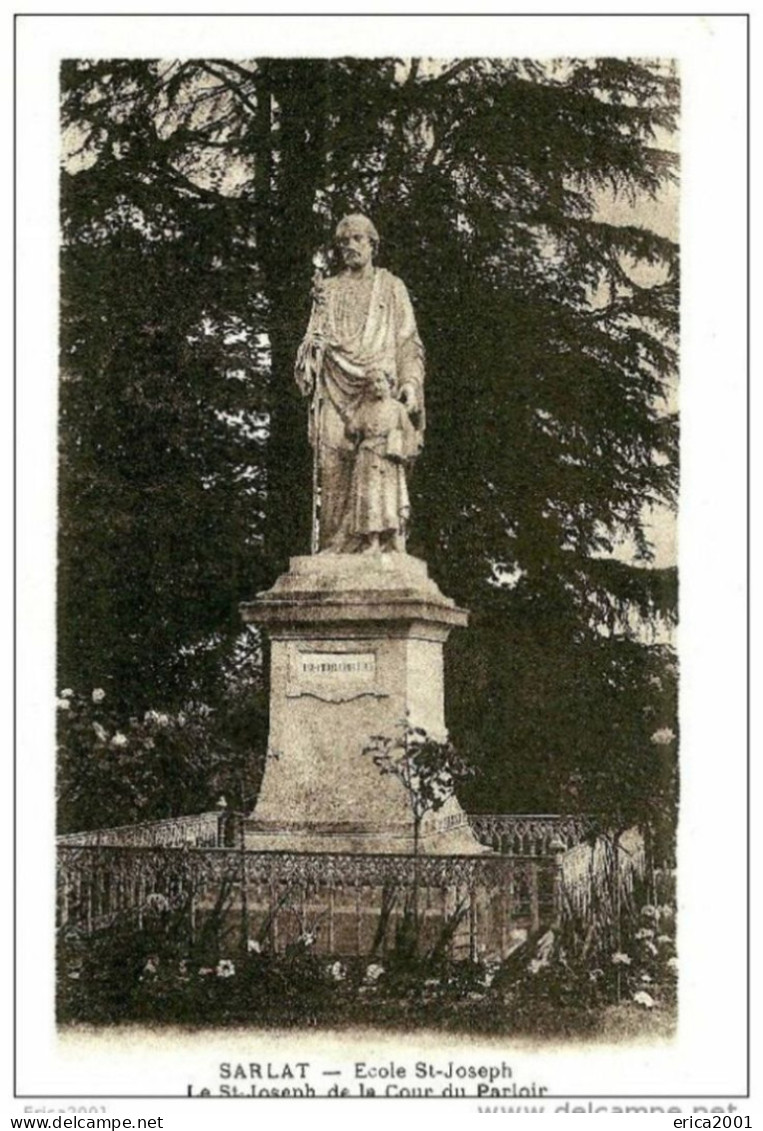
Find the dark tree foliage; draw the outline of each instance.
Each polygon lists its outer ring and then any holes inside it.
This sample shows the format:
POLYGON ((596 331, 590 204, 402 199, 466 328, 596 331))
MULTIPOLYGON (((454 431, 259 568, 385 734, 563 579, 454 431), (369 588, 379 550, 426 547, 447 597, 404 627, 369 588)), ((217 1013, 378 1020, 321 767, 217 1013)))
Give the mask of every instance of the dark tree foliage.
POLYGON ((568 808, 576 774, 599 784, 591 796, 612 806, 627 779, 635 814, 674 786, 674 766, 650 737, 659 727, 676 729, 673 660, 668 648, 646 645, 643 626, 674 619, 676 573, 650 568, 644 508, 676 502, 677 422, 666 406, 676 363, 679 276, 676 245, 644 228, 603 222, 597 205, 603 193, 653 197, 675 174, 675 157, 657 142, 675 128, 679 88, 668 66, 630 60, 498 61, 300 60, 68 62, 62 70, 63 119, 71 155, 63 172, 60 614, 60 673, 65 684, 109 684, 129 709, 215 694, 223 657, 238 629, 236 603, 270 581, 308 543, 310 462, 304 411, 290 372, 307 316, 312 256, 346 210, 367 210, 382 234, 381 261, 408 283, 428 357, 426 450, 412 477, 412 551, 425 558, 444 590, 472 611, 472 627, 449 644, 449 721, 456 743, 484 768, 469 800, 474 806, 507 810, 568 808), (626 565, 610 555, 623 534, 636 546, 636 560, 626 565), (649 286, 637 269, 652 267, 649 286))

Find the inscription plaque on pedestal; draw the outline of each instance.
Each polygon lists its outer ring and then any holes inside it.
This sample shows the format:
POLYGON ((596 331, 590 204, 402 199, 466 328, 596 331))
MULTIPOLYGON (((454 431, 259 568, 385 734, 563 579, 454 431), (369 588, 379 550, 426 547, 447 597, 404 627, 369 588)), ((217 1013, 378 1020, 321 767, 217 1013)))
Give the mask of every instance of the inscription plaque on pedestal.
POLYGON ((340 681, 344 678, 375 676, 375 653, 332 653, 312 652, 299 654, 299 674, 302 679, 333 677, 340 681))
POLYGON ((377 659, 375 651, 309 650, 292 645, 290 650, 286 694, 288 698, 310 696, 330 702, 346 701, 362 695, 384 695, 383 691, 377 686, 377 659))

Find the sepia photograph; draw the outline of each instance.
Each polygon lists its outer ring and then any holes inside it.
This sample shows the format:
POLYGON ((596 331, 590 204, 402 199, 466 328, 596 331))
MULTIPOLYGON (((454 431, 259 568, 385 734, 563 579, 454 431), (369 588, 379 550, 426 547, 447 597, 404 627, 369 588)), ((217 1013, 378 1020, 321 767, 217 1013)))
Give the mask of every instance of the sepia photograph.
POLYGON ((195 60, 68 60, 62 67, 60 518, 59 524, 59 1021, 426 1025, 481 1032, 581 1035, 672 1026, 676 981, 674 851, 679 789, 673 516, 678 475, 677 67, 669 60, 338 59, 195 60))
POLYGON ((227 1047, 257 1033, 257 1055, 212 1054, 209 1071, 163 1093, 225 1097, 470 1098, 529 1102, 566 1093, 540 1070, 539 1053, 676 1056, 682 1016, 685 788, 678 534, 682 513, 683 314, 680 263, 683 67, 677 52, 492 53, 257 52, 257 36, 226 55, 84 53, 58 62, 54 619, 55 768, 50 797, 55 856, 53 1017, 59 1050, 227 1047), (318 1048, 422 1049, 415 1063, 306 1068, 290 1050, 304 1038, 318 1048))

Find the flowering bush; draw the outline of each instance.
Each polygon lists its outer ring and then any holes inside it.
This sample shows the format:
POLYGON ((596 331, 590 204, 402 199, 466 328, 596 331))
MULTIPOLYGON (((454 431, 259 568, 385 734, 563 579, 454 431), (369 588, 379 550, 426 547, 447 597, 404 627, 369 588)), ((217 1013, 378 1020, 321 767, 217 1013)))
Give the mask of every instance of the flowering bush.
POLYGON ((675 1001, 678 961, 675 955, 676 944, 675 935, 675 910, 672 904, 646 904, 640 908, 640 923, 633 932, 633 947, 636 959, 633 979, 631 984, 632 998, 637 1004, 650 1008, 675 1001), (643 986, 649 986, 648 995, 643 990, 643 986))
POLYGON ((675 984, 673 955, 665 957, 658 981, 635 953, 615 952, 605 969, 571 958, 553 931, 503 962, 495 956, 456 960, 420 955, 415 968, 396 961, 393 949, 381 956, 337 957, 317 954, 315 931, 303 931, 283 953, 272 953, 263 935, 236 944, 221 920, 213 930, 198 929, 192 935, 183 907, 154 892, 144 902, 142 924, 119 922, 87 938, 76 932, 64 932, 59 942, 58 1020, 111 1024, 120 1020, 159 1024, 255 1024, 263 1026, 322 1025, 335 1027, 347 1024, 436 1027, 486 1033, 531 1032, 552 1035, 595 1032, 604 1009, 620 1000, 636 1014, 658 1013, 669 1005, 675 984))
POLYGON ((140 716, 123 717, 103 687, 80 695, 66 687, 57 698, 59 750, 57 787, 59 832, 81 831, 204 811, 214 808, 221 793, 231 797, 236 808, 245 809, 252 806, 265 760, 253 754, 251 736, 245 741, 241 719, 232 705, 214 711, 204 703, 189 703, 176 712, 149 709, 140 716))
POLYGON ((599 924, 594 917, 586 923, 569 921, 549 945, 547 935, 526 967, 527 978, 511 986, 510 1003, 520 1017, 554 1026, 554 1011, 579 1012, 589 1010, 593 1018, 602 1007, 619 1004, 635 1011, 671 1011, 676 1001, 678 961, 675 955, 675 910, 672 902, 639 902, 636 894, 623 901, 619 924, 609 921, 599 924), (615 937, 620 945, 605 947, 615 937))

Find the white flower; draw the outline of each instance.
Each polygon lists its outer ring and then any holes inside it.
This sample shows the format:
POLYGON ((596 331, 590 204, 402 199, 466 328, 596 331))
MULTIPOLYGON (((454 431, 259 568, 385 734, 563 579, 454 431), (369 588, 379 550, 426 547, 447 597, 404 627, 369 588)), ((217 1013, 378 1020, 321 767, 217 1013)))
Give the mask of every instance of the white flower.
POLYGON ((666 745, 673 741, 675 737, 673 730, 669 727, 662 727, 653 733, 651 737, 651 743, 658 745, 666 745))
POLYGON ((106 694, 105 690, 101 688, 95 688, 92 693, 92 699, 93 703, 97 704, 102 702, 105 698, 106 694))
POLYGON ((637 1004, 641 1005, 648 1009, 652 1009, 654 1007, 655 1003, 654 999, 645 991, 639 991, 633 995, 633 1001, 637 1004))
POLYGON ((167 898, 164 894, 157 892, 152 892, 146 897, 145 904, 146 909, 156 912, 165 912, 169 910, 169 902, 167 898))
POLYGON ((61 690, 60 694, 61 698, 71 698, 74 694, 73 689, 68 688, 61 690))
POLYGON ((231 960, 223 959, 218 962, 216 969, 216 973, 218 977, 227 978, 235 975, 235 965, 231 960))
POLYGON ((122 748, 128 745, 128 741, 127 737, 124 734, 118 732, 112 737, 111 744, 113 747, 122 748))
POLYGON ((56 707, 61 710, 65 711, 70 709, 71 705, 69 699, 61 697, 56 699, 56 707))
POLYGON ((154 710, 147 710, 144 715, 144 722, 149 723, 153 723, 160 727, 165 727, 169 725, 170 720, 168 715, 154 710))
POLYGON ((346 967, 339 961, 335 961, 329 968, 329 973, 333 980, 338 982, 343 981, 346 977, 346 967))
POLYGON ((302 944, 306 948, 310 948, 315 944, 317 935, 315 931, 311 931, 307 930, 298 936, 297 942, 302 944))
POLYGON ((679 965, 677 957, 672 957, 667 960, 666 966, 670 970, 675 974, 678 974, 679 965))
POLYGON ((654 936, 654 930, 650 928, 643 928, 635 933, 634 938, 640 940, 651 938, 654 936))
POLYGON ((144 967, 144 974, 156 974, 158 970, 159 962, 158 956, 153 955, 149 956, 144 967))
POLYGON ((658 913, 657 908, 651 905, 645 905, 641 910, 641 914, 643 918, 650 919, 658 919, 658 913))
POLYGON ((658 948, 652 941, 648 940, 644 944, 645 948, 648 952, 654 956, 658 955, 658 948))
POLYGON ((630 966, 632 959, 626 954, 621 952, 617 952, 612 955, 612 964, 630 966))
POLYGON ((100 741, 104 742, 108 741, 108 734, 105 728, 98 722, 93 722, 93 729, 96 735, 100 741))
POLYGON ((364 980, 367 982, 374 983, 384 974, 384 967, 378 964, 372 963, 367 967, 364 980))
POLYGON ((671 936, 666 934, 662 934, 657 937, 657 943, 661 945, 672 944, 673 940, 671 936))
POLYGON ((247 949, 248 953, 255 954, 262 954, 262 947, 259 941, 255 939, 250 938, 247 942, 247 949))
POLYGON ((640 981, 644 984, 648 984, 652 982, 652 977, 647 973, 642 973, 640 977, 640 981))

